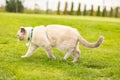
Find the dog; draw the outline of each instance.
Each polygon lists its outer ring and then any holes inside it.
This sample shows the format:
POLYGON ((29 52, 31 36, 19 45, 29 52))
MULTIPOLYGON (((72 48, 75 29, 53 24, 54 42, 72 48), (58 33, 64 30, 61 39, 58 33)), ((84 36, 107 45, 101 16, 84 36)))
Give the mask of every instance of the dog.
POLYGON ((74 57, 73 62, 77 62, 79 60, 80 54, 79 44, 81 44, 86 47, 90 48, 94 48, 99 47, 102 43, 104 39, 104 37, 102 36, 100 36, 97 42, 93 43, 91 43, 86 40, 81 36, 77 30, 78 29, 73 28, 69 26, 68 26, 53 24, 54 25, 49 25, 45 26, 43 25, 34 27, 36 28, 28 27, 20 27, 20 29, 18 31, 17 36, 18 34, 18 39, 21 41, 26 41, 27 46, 29 46, 27 53, 25 55, 21 56, 23 58, 31 56, 35 50, 39 47, 40 47, 44 48, 49 58, 54 59, 55 59, 57 58, 53 55, 52 50, 53 47, 58 48, 58 49, 66 51, 66 53, 64 57, 65 60, 71 56, 72 54, 74 57))

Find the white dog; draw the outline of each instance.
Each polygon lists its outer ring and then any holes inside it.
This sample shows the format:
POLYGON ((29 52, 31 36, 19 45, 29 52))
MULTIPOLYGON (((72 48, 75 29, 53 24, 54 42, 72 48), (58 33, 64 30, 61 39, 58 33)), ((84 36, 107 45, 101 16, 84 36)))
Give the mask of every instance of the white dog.
POLYGON ((65 60, 72 55, 74 56, 74 58, 73 62, 79 61, 78 60, 80 55, 80 51, 78 46, 78 42, 79 43, 86 47, 91 48, 99 47, 100 45, 103 41, 104 37, 101 36, 98 41, 94 43, 90 43, 83 38, 75 28, 72 28, 68 26, 58 25, 47 25, 49 26, 44 27, 46 26, 38 26, 34 28, 30 27, 21 27, 19 31, 18 32, 18 38, 20 41, 25 40, 27 42, 27 46, 29 43, 29 48, 26 54, 23 56, 21 57, 23 58, 31 56, 33 53, 38 47, 42 47, 46 50, 48 57, 52 59, 56 59, 56 58, 52 53, 52 49, 50 48, 55 47, 61 50, 65 50, 67 52, 65 56, 64 57, 65 60))

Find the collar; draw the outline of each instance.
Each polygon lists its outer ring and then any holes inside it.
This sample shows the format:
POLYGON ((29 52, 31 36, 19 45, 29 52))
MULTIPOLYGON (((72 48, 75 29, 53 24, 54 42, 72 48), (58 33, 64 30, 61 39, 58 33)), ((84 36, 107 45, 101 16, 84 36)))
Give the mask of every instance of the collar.
POLYGON ((32 28, 29 33, 28 40, 28 41, 32 39, 33 33, 33 28, 32 28))

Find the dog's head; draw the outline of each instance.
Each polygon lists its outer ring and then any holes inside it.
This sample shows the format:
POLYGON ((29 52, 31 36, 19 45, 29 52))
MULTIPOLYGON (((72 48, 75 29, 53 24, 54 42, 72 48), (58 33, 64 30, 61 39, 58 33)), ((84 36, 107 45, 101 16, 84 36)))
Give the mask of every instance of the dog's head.
POLYGON ((19 41, 28 40, 29 33, 32 28, 33 27, 20 27, 20 29, 19 29, 17 34, 18 38, 19 41))
POLYGON ((26 40, 27 31, 26 30, 24 27, 20 27, 20 29, 19 29, 17 34, 18 38, 20 41, 25 40, 26 40))

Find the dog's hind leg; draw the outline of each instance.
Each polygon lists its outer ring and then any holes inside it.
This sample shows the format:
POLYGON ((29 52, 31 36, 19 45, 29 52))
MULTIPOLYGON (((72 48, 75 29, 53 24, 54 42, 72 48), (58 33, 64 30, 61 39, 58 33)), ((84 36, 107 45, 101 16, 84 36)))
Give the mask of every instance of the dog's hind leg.
POLYGON ((70 57, 73 53, 74 49, 70 49, 65 55, 64 58, 65 60, 70 57))
POLYGON ((74 50, 74 55, 73 53, 74 58, 72 62, 77 62, 79 59, 80 55, 80 51, 78 47, 74 50))

